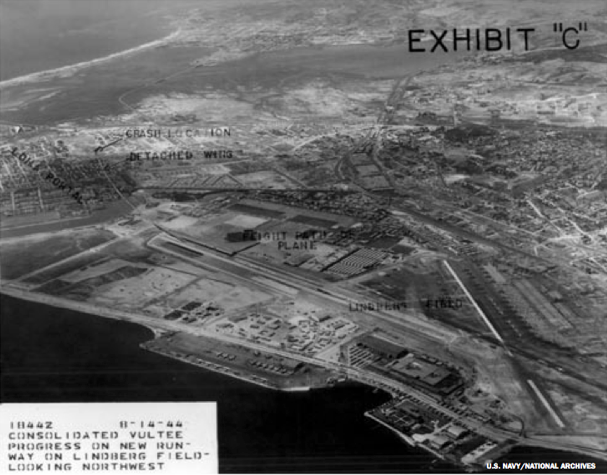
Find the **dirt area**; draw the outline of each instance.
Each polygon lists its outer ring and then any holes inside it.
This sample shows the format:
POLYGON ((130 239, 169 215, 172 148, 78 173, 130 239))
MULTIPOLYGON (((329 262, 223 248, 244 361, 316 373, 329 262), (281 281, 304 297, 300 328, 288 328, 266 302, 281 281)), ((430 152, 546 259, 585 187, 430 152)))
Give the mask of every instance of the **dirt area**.
POLYGON ((467 338, 454 341, 450 346, 453 352, 466 354, 468 358, 476 356, 475 361, 476 380, 472 392, 479 390, 503 402, 507 413, 516 415, 524 420, 526 428, 533 431, 552 430, 545 417, 538 410, 527 389, 516 374, 503 350, 484 342, 480 342, 475 339, 467 338))
POLYGON ((542 436, 541 439, 545 441, 553 441, 559 443, 567 443, 587 447, 591 447, 604 452, 607 450, 607 437, 598 435, 599 436, 571 435, 562 435, 560 436, 542 436))
POLYGON ((227 94, 218 93, 195 95, 176 93, 171 93, 166 95, 149 97, 139 105, 138 113, 159 117, 169 117, 176 114, 184 115, 189 114, 194 114, 198 117, 203 117, 206 123, 220 123, 229 124, 243 120, 248 121, 251 116, 258 113, 254 111, 253 106, 237 99, 227 94))
POLYGON ((494 63, 478 58, 471 58, 456 66, 447 65, 417 75, 411 83, 423 87, 410 92, 397 111, 401 118, 417 116, 417 109, 433 112, 440 116, 452 116, 454 103, 458 104, 460 120, 486 123, 492 120, 493 111, 499 111, 497 118, 512 120, 528 120, 567 126, 595 126, 607 121, 606 108, 607 94, 597 91, 598 85, 603 84, 607 66, 598 62, 568 61, 558 58, 531 65, 522 60, 494 63))
POLYGON ((194 282, 182 290, 176 293, 166 300, 165 304, 170 307, 176 308, 185 304, 190 301, 213 301, 215 305, 219 306, 227 311, 233 311, 248 306, 266 302, 273 297, 268 294, 252 288, 246 288, 241 285, 229 282, 225 280, 219 280, 208 276, 194 282))
POLYGON ((278 108, 283 112, 289 115, 309 114, 321 117, 327 116, 337 118, 342 116, 347 113, 355 107, 355 103, 342 91, 334 88, 324 81, 317 80, 311 82, 304 87, 292 90, 280 98, 272 101, 268 100, 267 104, 278 108))
POLYGON ((586 399, 578 395, 572 394, 557 385, 552 384, 548 385, 548 392, 550 396, 569 423, 573 432, 591 434, 603 435, 607 427, 607 409, 601 409, 586 399))
POLYGON ((129 265, 130 263, 126 261, 117 259, 111 259, 96 265, 89 265, 61 276, 61 280, 73 283, 100 276, 104 274, 112 272, 118 269, 129 265))
POLYGON ((140 310, 154 300, 163 298, 195 280, 195 276, 161 268, 152 268, 142 275, 122 280, 96 289, 90 300, 93 303, 115 308, 120 308, 132 310, 140 310))
POLYGON ((196 226, 200 221, 199 219, 193 217, 183 216, 177 216, 163 222, 163 226, 171 230, 177 230, 182 231, 189 228, 196 226))
POLYGON ((158 233, 158 230, 154 229, 149 232, 140 234, 136 236, 132 236, 127 239, 123 239, 111 244, 106 248, 104 250, 103 254, 115 258, 123 259, 134 262, 139 262, 146 261, 151 256, 153 252, 145 247, 146 242, 153 236, 158 233))
POLYGON ((556 370, 545 367, 541 367, 534 362, 528 361, 528 367, 536 371, 541 378, 548 394, 554 403, 556 408, 560 411, 574 432, 582 434, 604 435, 607 429, 607 405, 604 392, 601 388, 570 377, 556 370))

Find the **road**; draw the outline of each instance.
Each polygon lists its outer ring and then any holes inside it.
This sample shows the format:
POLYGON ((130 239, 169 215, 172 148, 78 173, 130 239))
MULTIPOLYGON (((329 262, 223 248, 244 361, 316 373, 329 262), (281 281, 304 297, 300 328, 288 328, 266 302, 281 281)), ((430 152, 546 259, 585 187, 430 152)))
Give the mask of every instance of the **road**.
MULTIPOLYGON (((350 302, 360 300, 360 294, 335 285, 294 274, 290 269, 282 269, 272 265, 243 256, 232 258, 222 255, 210 249, 191 246, 177 237, 173 236, 163 239, 177 243, 182 246, 204 253, 204 262, 186 258, 182 255, 176 253, 172 254, 199 266, 210 268, 227 273, 238 279, 249 279, 255 275, 274 280, 278 283, 308 294, 313 296, 319 300, 336 304, 348 312, 350 302)), ((433 322, 422 320, 414 316, 392 311, 366 311, 367 315, 389 324, 387 330, 393 329, 423 336, 425 340, 429 338, 438 344, 442 344, 455 336, 455 332, 442 327, 433 322)), ((171 252, 166 249, 157 245, 155 238, 148 242, 148 246, 162 252, 171 252)), ((265 287, 275 293, 277 287, 265 287)), ((256 280, 255 285, 263 285, 256 280)), ((252 281, 248 280, 248 286, 252 281)))
POLYGON ((14 297, 38 302, 48 305, 71 309, 81 312, 139 324, 154 329, 172 332, 183 332, 191 335, 202 336, 226 343, 234 344, 251 349, 265 352, 343 373, 352 379, 391 392, 403 393, 418 400, 439 412, 487 436, 502 440, 513 437, 513 433, 497 428, 490 428, 476 420, 462 416, 447 408, 428 395, 406 385, 374 373, 357 368, 349 367, 343 364, 329 362, 321 359, 271 347, 253 342, 182 323, 165 319, 113 309, 108 309, 85 303, 68 300, 53 296, 32 293, 3 285, 3 292, 14 297))
MULTIPOLYGON (((330 362, 313 357, 274 348, 238 338, 178 322, 166 320, 155 317, 103 308, 50 296, 36 294, 18 289, 4 286, 3 292, 17 297, 66 308, 72 308, 79 311, 140 324, 150 328, 191 334, 215 339, 227 343, 235 344, 252 349, 271 353, 346 374, 351 379, 394 393, 403 394, 420 402, 485 436, 500 441, 509 439, 525 445, 555 446, 552 441, 548 442, 541 439, 524 437, 488 424, 468 415, 458 414, 433 397, 405 384, 364 369, 352 367, 339 363, 330 362)), ((260 263, 255 263, 255 269, 250 269, 253 263, 246 260, 238 261, 205 249, 205 264, 193 259, 186 259, 200 266, 211 268, 245 280, 260 272, 265 277, 344 306, 348 305, 348 299, 356 298, 357 294, 346 289, 326 287, 320 290, 318 283, 271 268, 260 263)), ((428 331, 437 331, 420 321, 416 327, 411 320, 385 312, 368 312, 373 316, 410 333, 417 332, 427 337, 428 331)), ((583 447, 573 446, 569 443, 564 442, 559 445, 562 450, 572 450, 599 457, 597 451, 583 447)), ((171 253, 156 244, 159 237, 155 237, 147 243, 151 248, 167 253, 171 253)), ((164 240, 176 242, 187 247, 192 247, 187 243, 168 236, 164 240)), ((276 292, 276 288, 270 287, 271 292, 276 292)), ((256 285, 265 285, 256 280, 256 285)))
POLYGON ((42 303, 47 305, 70 309, 85 313, 139 324, 155 330, 161 330, 175 332, 185 332, 192 335, 201 336, 259 351, 268 352, 305 363, 326 368, 346 375, 353 380, 394 393, 399 393, 418 401, 482 435, 498 441, 512 440, 522 445, 577 452, 599 458, 607 459, 607 453, 568 442, 560 442, 538 436, 525 437, 468 417, 458 414, 424 393, 404 384, 362 369, 349 367, 343 364, 329 362, 312 357, 274 348, 196 327, 192 327, 186 324, 154 317, 126 312, 41 294, 35 294, 2 284, 2 292, 15 298, 42 303))
MULTIPOLYGON (((218 255, 215 266, 220 270, 227 271, 235 277, 249 276, 253 268, 267 278, 270 278, 318 298, 329 300, 333 303, 347 308, 348 302, 357 300, 361 296, 347 289, 326 285, 321 288, 317 287, 317 283, 293 275, 269 265, 265 265, 250 258, 242 259, 227 258, 218 255)), ((401 332, 405 331, 410 338, 428 339, 428 334, 433 335, 432 339, 438 344, 442 344, 454 336, 449 333, 442 333, 435 322, 427 322, 398 312, 377 311, 365 313, 369 316, 376 318, 379 326, 388 332, 395 330, 401 332)), ((339 365, 330 367, 337 370, 346 371, 348 375, 360 381, 364 381, 392 392, 405 392, 406 386, 375 374, 355 374, 351 371, 359 371, 354 368, 339 365)), ((484 319, 498 340, 505 344, 501 337, 485 315, 484 319)), ((320 364, 326 367, 330 363, 314 360, 314 364, 320 364)), ((149 245, 159 250, 164 250, 155 246, 153 239, 149 245)), ((455 272, 448 263, 444 264, 456 276, 455 272)), ((505 350, 510 357, 514 357, 509 348, 505 350)), ((276 292, 276 288, 270 286, 269 291, 276 292)), ((474 302, 472 296, 467 293, 469 299, 474 302)), ((206 253, 205 258, 209 260, 210 254, 206 253)), ((476 309, 484 316, 481 308, 476 309)), ((549 410, 553 411, 552 407, 548 405, 549 410)), ((526 375, 527 380, 532 376, 526 375)), ((463 286, 460 280, 458 285, 463 286)), ((466 421, 460 421, 469 425, 466 421)), ((480 429, 474 428, 481 433, 480 429)))
MULTIPOLYGON (((286 269, 245 256, 228 257, 212 250, 195 245, 191 248, 205 254, 205 266, 229 274, 238 279, 249 279, 257 274, 273 280, 278 283, 308 294, 323 302, 331 303, 349 311, 349 303, 360 300, 361 294, 343 287, 339 283, 331 284, 293 273, 291 269, 286 269)), ((392 331, 405 332, 414 338, 433 342, 439 345, 443 345, 457 335, 456 330, 441 326, 437 322, 421 319, 412 314, 390 311, 371 311, 366 313, 368 317, 373 317, 378 322, 377 326, 388 332, 392 331)), ((607 389, 607 384, 599 380, 587 377, 576 367, 576 362, 560 358, 554 361, 530 348, 524 348, 520 342, 508 341, 508 353, 518 358, 530 358, 564 374, 600 389, 607 389)), ((277 291, 276 287, 265 286, 261 281, 253 281, 258 285, 273 293, 277 291)), ((188 247, 187 243, 178 236, 174 237, 176 243, 188 247)), ((202 266, 200 261, 191 259, 192 264, 202 266)), ((160 252, 168 252, 165 248, 157 247, 160 252)), ((250 285, 252 281, 248 280, 245 285, 250 285)), ((174 254, 182 259, 184 255, 174 254)), ((478 334, 478 338, 487 339, 478 334)), ((496 341, 502 340, 500 336, 496 341)))

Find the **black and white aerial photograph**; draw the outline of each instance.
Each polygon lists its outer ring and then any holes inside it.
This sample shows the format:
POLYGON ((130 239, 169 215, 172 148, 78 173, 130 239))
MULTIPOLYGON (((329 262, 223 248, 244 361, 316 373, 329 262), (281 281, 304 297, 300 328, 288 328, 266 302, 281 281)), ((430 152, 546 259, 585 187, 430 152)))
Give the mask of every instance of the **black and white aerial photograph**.
POLYGON ((81 475, 308 474, 607 473, 607 1, 591 0, 0 0, 0 475, 81 475))

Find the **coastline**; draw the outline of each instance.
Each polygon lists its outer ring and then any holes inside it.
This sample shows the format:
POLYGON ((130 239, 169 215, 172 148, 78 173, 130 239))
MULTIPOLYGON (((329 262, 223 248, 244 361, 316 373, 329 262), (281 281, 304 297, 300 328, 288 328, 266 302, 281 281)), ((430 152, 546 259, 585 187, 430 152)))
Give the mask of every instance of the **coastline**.
POLYGON ((137 315, 126 312, 104 308, 93 305, 41 294, 16 288, 13 286, 7 286, 6 282, 0 281, 0 293, 19 299, 51 306, 75 311, 101 317, 133 323, 146 328, 156 334, 160 329, 150 324, 149 325, 139 320, 137 315))
MULTIPOLYGON (((147 347, 149 343, 159 336, 163 330, 140 322, 135 315, 127 312, 108 309, 85 303, 77 302, 57 297, 35 293, 10 286, 0 280, 0 293, 16 298, 45 305, 72 310, 96 316, 135 323, 152 331, 154 335, 152 339, 142 343, 138 346, 144 350, 199 367, 255 385, 278 391, 291 392, 308 392, 311 387, 280 388, 261 378, 251 378, 241 373, 237 374, 230 368, 201 360, 193 360, 185 355, 177 354, 170 354, 147 347)), ((405 442, 414 447, 419 446, 415 441, 371 415, 367 410, 363 415, 372 419, 396 434, 405 442)), ((421 447, 442 459, 442 457, 427 447, 421 447)))
POLYGON ((200 359, 188 358, 187 356, 179 354, 171 354, 167 352, 161 351, 155 348, 150 348, 148 344, 150 342, 145 342, 140 344, 140 348, 163 356, 169 358, 175 359, 182 362, 196 366, 221 374, 269 389, 280 391, 290 392, 309 391, 311 387, 306 387, 282 388, 272 384, 265 379, 248 376, 242 373, 238 373, 234 370, 225 366, 214 363, 211 363, 200 359))
MULTIPOLYGON (((85 303, 77 302, 52 296, 40 294, 7 286, 0 281, 0 293, 19 299, 65 309, 76 311, 94 316, 133 323, 148 329, 153 333, 152 341, 165 331, 164 330, 142 322, 138 319, 138 315, 123 311, 114 310, 85 303)), ((149 340, 140 344, 140 348, 170 358, 178 360, 195 366, 199 366, 211 371, 235 378, 253 384, 275 390, 289 392, 308 392, 312 387, 303 386, 282 388, 272 384, 268 381, 261 378, 252 378, 242 374, 235 374, 232 369, 213 363, 202 361, 193 361, 184 356, 169 354, 148 347, 149 340)))
POLYGON ((64 77, 68 77, 83 69, 110 61, 115 59, 133 54, 152 48, 165 45, 175 40, 181 35, 182 31, 180 27, 168 35, 164 37, 138 46, 114 53, 98 58, 52 69, 31 73, 18 77, 0 81, 0 90, 10 87, 31 83, 53 79, 59 76, 64 77))
MULTIPOLYGON (((17 299, 70 310, 94 316, 133 323, 146 328, 152 332, 150 339, 138 345, 140 348, 167 358, 177 360, 190 365, 201 367, 210 371, 216 373, 254 385, 281 392, 309 392, 313 387, 299 386, 288 388, 278 387, 261 378, 253 379, 241 373, 235 375, 233 369, 220 365, 203 361, 193 361, 185 355, 177 354, 169 354, 150 348, 146 348, 147 344, 160 336, 165 330, 139 320, 140 315, 128 312, 109 309, 85 303, 77 302, 57 297, 35 293, 12 286, 7 286, 7 282, 0 280, 0 293, 17 299)), ((445 457, 439 452, 427 446, 418 443, 410 437, 372 415, 372 409, 363 411, 364 416, 373 420, 393 433, 410 447, 418 448, 447 463, 462 467, 468 471, 473 470, 477 464, 471 463, 456 462, 445 457)), ((580 451, 573 448, 566 450, 555 448, 558 452, 588 455, 586 450, 580 451)), ((531 443, 521 446, 529 448, 542 446, 531 443)), ((592 458, 605 459, 597 454, 592 454, 592 458)), ((503 451, 497 457, 504 457, 503 451)), ((509 445, 508 450, 513 447, 509 445)))
MULTIPOLYGON (((418 443, 410 437, 405 434, 401 432, 397 429, 382 421, 371 414, 371 411, 365 411, 364 416, 369 418, 378 423, 392 432, 398 436, 402 440, 412 447, 419 448, 428 452, 439 459, 444 461, 448 461, 454 463, 453 461, 449 461, 444 455, 437 451, 436 451, 425 445, 418 443)), ((470 466, 469 464, 461 463, 461 465, 466 467, 470 466)))

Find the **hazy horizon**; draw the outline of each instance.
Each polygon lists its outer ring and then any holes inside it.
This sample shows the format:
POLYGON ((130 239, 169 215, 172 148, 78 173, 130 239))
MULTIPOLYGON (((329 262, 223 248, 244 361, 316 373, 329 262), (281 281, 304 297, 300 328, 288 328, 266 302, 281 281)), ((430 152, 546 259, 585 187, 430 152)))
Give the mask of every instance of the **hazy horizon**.
POLYGON ((192 4, 192 0, 180 0, 176 2, 169 0, 1 0, 0 8, 0 81, 32 73, 89 60, 127 49, 162 37, 170 32, 170 15, 183 6, 192 4))

